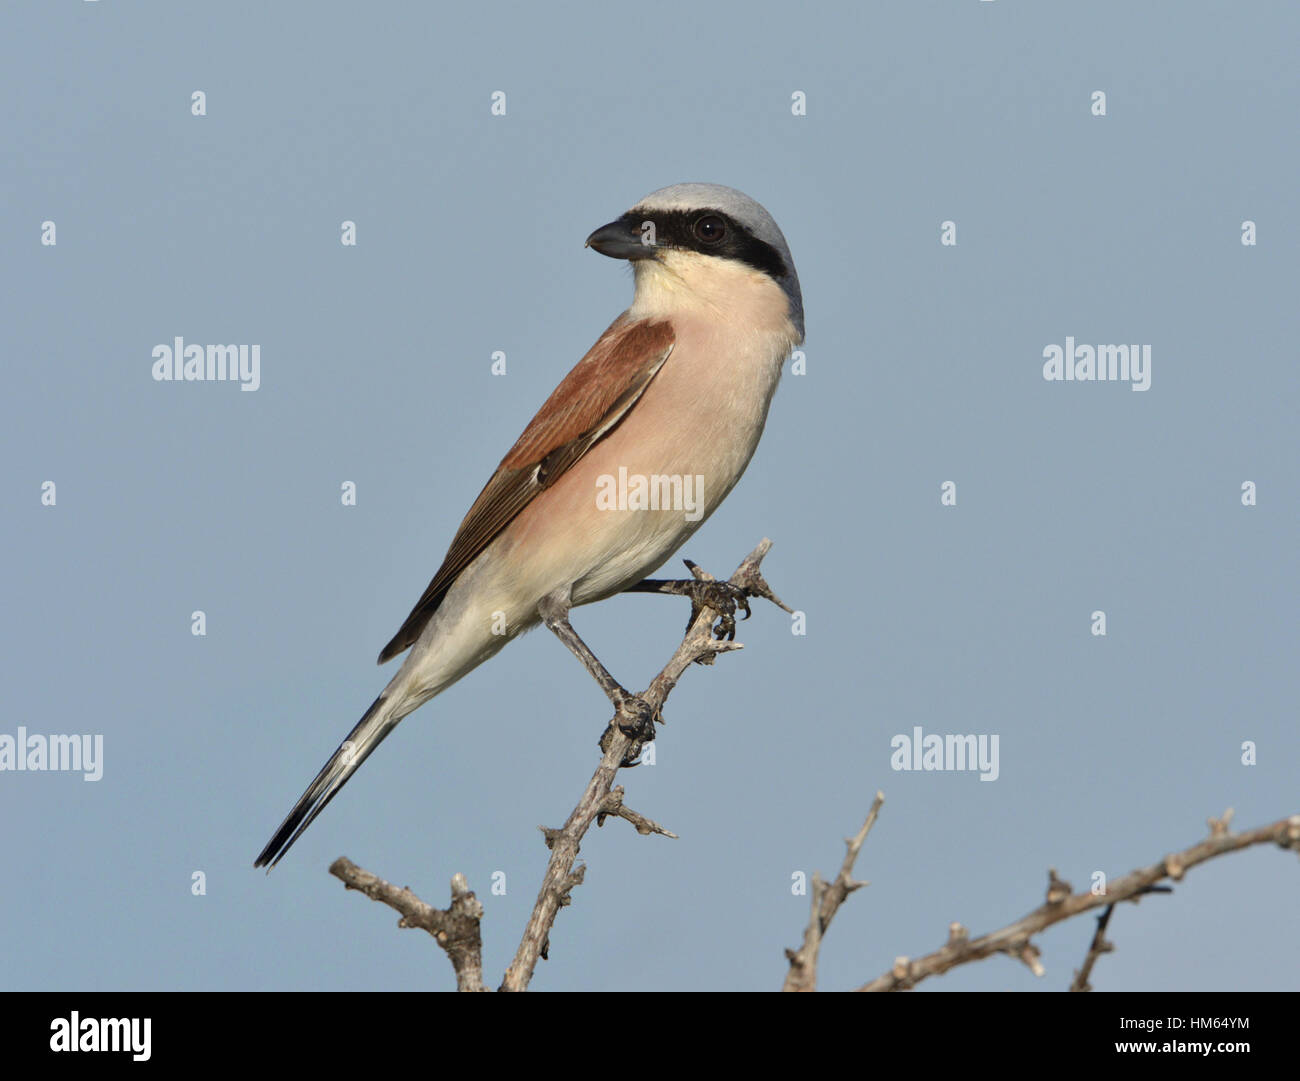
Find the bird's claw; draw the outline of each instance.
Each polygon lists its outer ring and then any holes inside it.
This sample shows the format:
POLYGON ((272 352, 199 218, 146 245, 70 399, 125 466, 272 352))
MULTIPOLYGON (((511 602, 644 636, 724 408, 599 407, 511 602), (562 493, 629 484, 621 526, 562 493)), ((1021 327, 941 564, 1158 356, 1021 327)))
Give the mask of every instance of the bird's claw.
POLYGON ((660 712, 638 695, 626 695, 619 704, 615 722, 624 734, 640 742, 649 742, 655 739, 655 721, 663 721, 660 712))
POLYGON ((621 698, 614 718, 603 734, 599 742, 602 752, 607 751, 615 728, 624 735, 633 741, 620 764, 623 769, 637 765, 644 744, 653 741, 656 735, 655 723, 662 723, 662 713, 638 695, 628 694, 621 698))
POLYGON ((713 634, 716 640, 734 640, 736 632, 736 613, 739 608, 746 620, 751 614, 747 591, 726 581, 696 581, 690 588, 692 610, 688 628, 698 616, 701 610, 706 607, 718 612, 720 617, 713 634))

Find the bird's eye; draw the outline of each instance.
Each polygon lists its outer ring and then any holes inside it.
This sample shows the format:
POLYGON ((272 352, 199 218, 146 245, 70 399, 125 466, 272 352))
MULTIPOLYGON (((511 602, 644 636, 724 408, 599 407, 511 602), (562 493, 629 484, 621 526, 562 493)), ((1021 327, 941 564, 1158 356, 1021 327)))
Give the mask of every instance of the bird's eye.
POLYGON ((705 244, 714 244, 722 239, 726 231, 726 225, 722 218, 716 215, 706 215, 695 222, 693 229, 695 237, 705 244))

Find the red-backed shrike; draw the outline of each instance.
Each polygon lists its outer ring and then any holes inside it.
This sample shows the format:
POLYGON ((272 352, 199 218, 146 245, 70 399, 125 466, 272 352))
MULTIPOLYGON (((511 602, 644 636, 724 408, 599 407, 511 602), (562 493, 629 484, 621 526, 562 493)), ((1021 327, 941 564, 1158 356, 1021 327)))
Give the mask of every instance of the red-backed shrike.
POLYGON ((592 232, 586 244, 604 255, 631 261, 635 274, 634 299, 553 392, 505 457, 463 520, 441 566, 398 632, 378 656, 381 664, 410 649, 398 672, 312 782, 257 859, 255 866, 274 865, 400 720, 499 651, 511 639, 543 621, 580 657, 620 711, 637 701, 606 672, 569 625, 568 610, 624 591, 660 565, 688 539, 738 482, 758 444, 784 361, 804 334, 801 292, 789 248, 777 224, 760 204, 730 187, 691 183, 656 190, 619 219, 592 232))

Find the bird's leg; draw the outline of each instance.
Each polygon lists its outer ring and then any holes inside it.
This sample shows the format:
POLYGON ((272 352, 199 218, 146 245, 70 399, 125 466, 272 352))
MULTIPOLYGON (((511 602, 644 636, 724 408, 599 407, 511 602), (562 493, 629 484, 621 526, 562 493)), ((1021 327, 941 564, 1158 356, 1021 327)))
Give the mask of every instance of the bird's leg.
POLYGON ((717 581, 689 560, 685 560, 686 565, 696 577, 688 580, 665 580, 647 579, 628 587, 627 592, 648 592, 686 596, 691 599, 692 606, 687 625, 688 630, 705 606, 720 613, 720 620, 714 634, 717 640, 734 640, 736 631, 735 615, 738 608, 743 611, 745 619, 751 615, 747 591, 726 581, 717 581))
POLYGON ((616 709, 621 709, 625 700, 634 696, 624 688, 608 671, 576 632, 568 618, 568 608, 549 605, 547 597, 539 605, 539 611, 545 624, 569 649, 579 659, 599 685, 616 709))
POLYGON ((623 687, 608 671, 576 632, 568 618, 570 606, 568 590, 551 593, 539 602, 538 610, 543 622, 569 649, 582 663, 608 697, 616 710, 620 729, 637 741, 628 757, 635 758, 640 749, 639 744, 655 739, 655 719, 663 720, 645 700, 623 687))

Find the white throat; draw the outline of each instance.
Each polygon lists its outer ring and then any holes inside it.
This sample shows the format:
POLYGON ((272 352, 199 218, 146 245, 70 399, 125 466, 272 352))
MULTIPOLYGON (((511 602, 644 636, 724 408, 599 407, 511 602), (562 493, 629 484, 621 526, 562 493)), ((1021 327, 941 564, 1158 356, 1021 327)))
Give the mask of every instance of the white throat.
POLYGON ((737 261, 681 250, 665 250, 655 257, 635 261, 635 295, 628 314, 631 318, 685 318, 698 317, 780 340, 772 343, 784 356, 801 338, 790 319, 789 302, 783 289, 766 274, 737 261))

